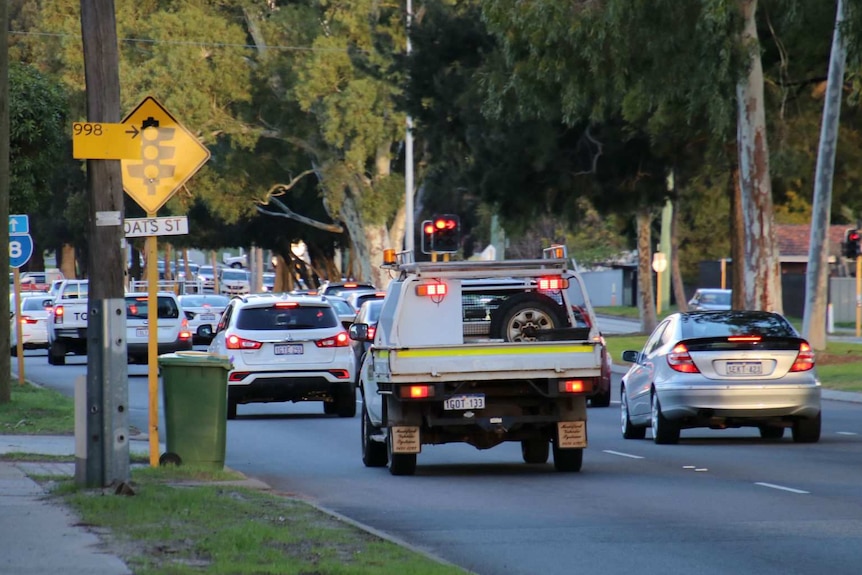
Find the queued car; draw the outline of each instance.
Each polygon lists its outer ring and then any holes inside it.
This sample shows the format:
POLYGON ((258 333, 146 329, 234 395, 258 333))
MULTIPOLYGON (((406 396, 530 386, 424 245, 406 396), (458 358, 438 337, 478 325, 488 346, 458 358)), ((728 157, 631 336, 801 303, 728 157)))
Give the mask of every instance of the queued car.
POLYGON ((672 444, 679 442, 681 430, 693 428, 723 429, 727 428, 756 427, 763 439, 781 439, 789 426, 794 442, 809 443, 818 441, 821 433, 821 386, 816 374, 814 352, 809 344, 782 315, 770 311, 736 311, 672 313, 655 328, 640 351, 626 350, 621 359, 633 363, 623 378, 621 388, 621 430, 625 439, 643 439, 650 428, 655 443, 672 444))
POLYGON ((193 335, 193 343, 208 343, 212 340, 222 313, 230 300, 227 296, 215 294, 202 293, 181 295, 178 298, 188 321, 188 326, 193 335))
POLYGON ((353 306, 344 298, 336 296, 326 296, 327 301, 332 305, 342 324, 347 329, 353 322, 357 313, 357 309, 353 306))
MULTIPOLYGON (((188 326, 188 322, 177 296, 171 292, 158 292, 156 296, 157 300, 157 354, 161 354, 192 350, 193 345, 192 334, 188 326)), ((134 292, 125 294, 127 345, 128 363, 147 363, 149 350, 149 297, 147 292, 134 292)))
POLYGON ((263 272, 262 275, 262 291, 267 292, 273 292, 275 285, 276 274, 272 272, 263 272))
POLYGON ((361 291, 357 290, 346 295, 345 298, 351 305, 354 309, 358 310, 365 301, 376 299, 383 299, 386 295, 386 291, 361 291))
POLYGON ((706 288, 701 288, 696 290, 692 297, 688 303, 689 311, 730 310, 732 301, 732 290, 728 289, 706 288))
POLYGON ((378 290, 373 284, 352 281, 343 281, 339 282, 326 282, 317 290, 320 295, 332 295, 346 298, 348 294, 355 291, 368 292, 378 290))
POLYGON ((262 402, 279 402, 322 401, 324 413, 353 418, 357 414, 354 378, 354 360, 347 334, 330 302, 325 297, 282 293, 278 294, 253 294, 232 298, 225 310, 208 351, 230 358, 233 367, 228 373, 228 419, 236 419, 238 404, 262 402))
POLYGON ((218 271, 219 292, 224 295, 243 295, 250 293, 251 278, 248 270, 233 268, 223 268, 218 271))
POLYGON ((355 317, 355 323, 367 325, 367 340, 351 339, 350 343, 355 359, 355 370, 357 381, 359 377, 359 371, 366 353, 373 342, 379 317, 383 304, 383 299, 372 299, 363 303, 355 317))
POLYGON ((47 323, 53 304, 53 299, 42 292, 35 295, 22 295, 20 302, 20 319, 17 323, 20 328, 16 328, 16 300, 13 292, 10 296, 10 344, 12 357, 17 355, 18 329, 20 329, 22 346, 25 349, 48 349, 47 323))
POLYGON ((197 277, 201 283, 204 291, 213 292, 215 287, 215 281, 216 273, 211 265, 202 265, 198 268, 197 277))

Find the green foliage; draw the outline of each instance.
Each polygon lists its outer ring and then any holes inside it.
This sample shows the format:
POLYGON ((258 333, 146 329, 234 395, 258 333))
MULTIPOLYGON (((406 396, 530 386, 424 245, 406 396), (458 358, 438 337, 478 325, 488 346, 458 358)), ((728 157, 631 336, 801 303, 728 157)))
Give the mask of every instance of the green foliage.
POLYGON ((17 62, 11 62, 9 72, 10 156, 10 213, 23 213, 38 212, 47 203, 41 200, 51 197, 53 177, 63 162, 68 131, 68 111, 66 94, 60 85, 34 68, 17 62))
POLYGON ((74 404, 72 399, 52 390, 35 387, 27 383, 20 385, 14 380, 11 384, 11 401, 7 403, 0 403, 0 434, 71 434, 74 429, 74 404))

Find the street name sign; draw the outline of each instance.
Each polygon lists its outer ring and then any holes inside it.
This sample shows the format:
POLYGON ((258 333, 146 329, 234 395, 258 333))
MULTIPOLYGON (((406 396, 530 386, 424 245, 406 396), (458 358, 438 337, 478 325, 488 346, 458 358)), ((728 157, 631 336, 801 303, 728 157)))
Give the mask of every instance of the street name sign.
POLYGON ((142 139, 142 150, 138 159, 123 159, 122 164, 122 178, 124 190, 150 215, 154 215, 186 181, 200 169, 210 157, 210 152, 197 138, 178 121, 154 97, 146 97, 121 123, 128 128, 140 130, 142 139))
POLYGON ((141 158, 142 149, 140 133, 136 128, 117 123, 74 122, 72 127, 73 137, 73 159, 111 159, 116 160, 141 158))
POLYGON ((185 235, 189 233, 188 220, 187 216, 175 216, 173 217, 143 218, 125 219, 124 223, 125 237, 129 238, 134 237, 161 236, 166 235, 185 235))

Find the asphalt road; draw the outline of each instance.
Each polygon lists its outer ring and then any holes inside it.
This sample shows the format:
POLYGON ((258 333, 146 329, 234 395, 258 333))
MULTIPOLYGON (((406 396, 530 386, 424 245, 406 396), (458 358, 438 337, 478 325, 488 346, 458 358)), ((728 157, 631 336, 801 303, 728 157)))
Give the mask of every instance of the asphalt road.
MULTIPOLYGON (((277 404, 240 406, 237 420, 227 422, 227 465, 265 481, 281 492, 296 494, 483 575, 602 573, 794 574, 801 573, 859 574, 862 561, 862 404, 824 401, 822 441, 798 446, 788 438, 772 442, 760 439, 756 430, 683 430, 680 445, 658 446, 649 440, 625 441, 620 436, 618 405, 589 409, 589 443, 581 474, 555 473, 552 464, 524 465, 518 444, 505 444, 483 452, 462 444, 423 447, 415 477, 392 477, 386 469, 368 469, 360 461, 360 418, 345 419, 323 415, 320 404, 277 404)), ((27 377, 66 391, 86 368, 85 358, 70 358, 67 366, 48 366, 44 354, 28 352, 27 377)), ((147 388, 146 366, 129 366, 130 422, 145 429, 147 388)))

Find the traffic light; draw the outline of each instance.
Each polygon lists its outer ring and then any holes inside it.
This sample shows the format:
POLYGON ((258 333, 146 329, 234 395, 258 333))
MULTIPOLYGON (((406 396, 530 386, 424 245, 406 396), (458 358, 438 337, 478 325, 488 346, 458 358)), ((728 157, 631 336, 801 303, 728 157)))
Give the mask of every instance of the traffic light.
POLYGON ((860 238, 861 238, 859 230, 854 228, 852 229, 847 229, 845 233, 845 240, 843 244, 843 255, 848 258, 854 259, 860 255, 860 238))
POLYGON ((435 216, 432 221, 433 231, 432 248, 434 252, 443 253, 456 253, 460 246, 460 221, 457 215, 449 214, 435 216))
POLYGON ((424 220, 422 223, 421 250, 423 254, 430 254, 433 250, 434 228, 432 220, 424 220))

